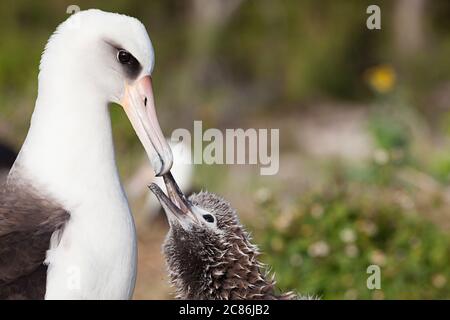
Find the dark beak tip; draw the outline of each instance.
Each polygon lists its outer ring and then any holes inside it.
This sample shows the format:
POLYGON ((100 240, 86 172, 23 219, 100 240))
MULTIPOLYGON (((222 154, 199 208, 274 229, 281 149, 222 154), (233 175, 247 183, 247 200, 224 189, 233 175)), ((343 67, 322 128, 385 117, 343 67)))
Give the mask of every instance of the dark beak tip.
POLYGON ((154 193, 155 193, 159 190, 159 186, 154 183, 150 183, 152 184, 148 185, 148 187, 150 190, 151 191, 154 193))

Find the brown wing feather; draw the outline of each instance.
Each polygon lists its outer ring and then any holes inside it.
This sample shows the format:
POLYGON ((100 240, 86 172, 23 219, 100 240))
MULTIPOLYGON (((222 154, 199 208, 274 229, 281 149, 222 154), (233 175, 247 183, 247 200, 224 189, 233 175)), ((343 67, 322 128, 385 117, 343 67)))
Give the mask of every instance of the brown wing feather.
POLYGON ((0 299, 40 299, 45 296, 46 272, 47 267, 43 264, 50 242, 51 235, 56 231, 64 227, 70 216, 68 212, 52 201, 42 196, 29 187, 14 187, 8 186, 0 189, 0 299))

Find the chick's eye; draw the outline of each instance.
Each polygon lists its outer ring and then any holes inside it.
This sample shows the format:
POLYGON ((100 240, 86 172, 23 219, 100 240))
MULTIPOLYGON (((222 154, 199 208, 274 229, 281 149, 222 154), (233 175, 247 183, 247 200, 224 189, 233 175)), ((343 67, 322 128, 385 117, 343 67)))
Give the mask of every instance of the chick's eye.
POLYGON ((214 223, 214 217, 212 215, 208 214, 204 215, 203 216, 204 220, 210 223, 214 223))
POLYGON ((124 50, 120 50, 118 53, 117 57, 120 63, 125 64, 126 64, 130 63, 132 59, 132 55, 128 52, 124 50))

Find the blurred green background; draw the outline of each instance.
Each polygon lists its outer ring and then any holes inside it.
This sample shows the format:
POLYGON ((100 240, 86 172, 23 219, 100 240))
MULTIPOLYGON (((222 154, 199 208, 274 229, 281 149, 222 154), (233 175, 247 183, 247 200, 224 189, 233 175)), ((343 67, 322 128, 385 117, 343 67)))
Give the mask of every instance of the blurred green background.
MULTIPOLYGON (((145 24, 155 47, 156 63, 153 79, 158 112, 163 130, 168 136, 174 128, 192 129, 194 120, 203 120, 203 128, 280 128, 280 172, 273 176, 260 176, 258 166, 195 165, 193 191, 204 188, 221 194, 232 202, 263 252, 262 258, 275 272, 280 290, 291 290, 337 299, 450 298, 450 2, 445 0, 349 1, 316 0, 294 1, 245 0, 85 1, 7 1, 0 2, 0 140, 18 150, 25 137, 36 96, 39 59, 48 38, 58 24, 67 18, 66 7, 75 4, 83 9, 96 8, 135 16, 145 24), (378 4, 381 8, 382 30, 368 30, 366 9, 369 4, 378 4), (368 290, 366 269, 371 263, 381 267, 381 290, 368 290)), ((142 217, 143 199, 130 197, 139 230, 139 272, 135 298, 170 298, 172 290, 168 285, 160 246, 167 228, 163 218, 150 221, 142 217)), ((111 110, 118 162, 123 179, 126 183, 136 172, 144 157, 140 144, 121 109, 113 105, 111 110)))

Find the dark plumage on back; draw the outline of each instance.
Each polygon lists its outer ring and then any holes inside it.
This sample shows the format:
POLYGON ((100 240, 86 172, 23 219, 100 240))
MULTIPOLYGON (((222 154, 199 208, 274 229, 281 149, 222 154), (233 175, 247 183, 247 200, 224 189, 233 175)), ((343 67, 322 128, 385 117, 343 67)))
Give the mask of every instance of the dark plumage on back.
POLYGON ((11 148, 1 143, 0 144, 0 185, 2 185, 6 179, 7 176, 17 156, 16 152, 11 148))
POLYGON ((62 229, 70 217, 69 213, 55 203, 41 196, 31 188, 26 186, 3 185, 0 189, 0 299, 43 299, 45 294, 47 266, 43 264, 49 247, 51 237, 54 232, 62 229))
POLYGON ((6 169, 9 171, 16 158, 17 155, 15 151, 11 148, 10 147, 3 144, 0 144, 0 170, 2 169, 6 169))

